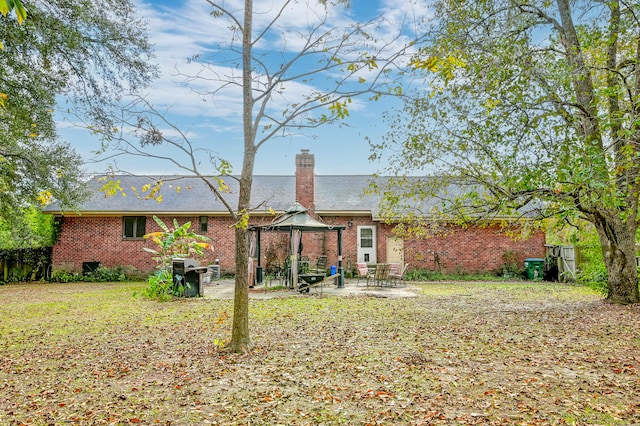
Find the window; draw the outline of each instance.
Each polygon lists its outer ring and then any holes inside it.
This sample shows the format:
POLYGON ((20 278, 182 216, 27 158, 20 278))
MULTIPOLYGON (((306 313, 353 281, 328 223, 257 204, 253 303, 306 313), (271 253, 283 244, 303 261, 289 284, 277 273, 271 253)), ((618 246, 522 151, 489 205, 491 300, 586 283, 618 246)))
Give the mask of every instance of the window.
POLYGON ((145 235, 146 217, 144 216, 125 216, 123 219, 123 238, 127 239, 136 238, 141 238, 145 235))
POLYGON ((200 232, 207 232, 208 228, 208 216, 200 216, 199 219, 200 228, 200 232))
POLYGON ((373 230, 369 228, 362 228, 360 231, 361 247, 364 248, 372 248, 373 246, 373 230))

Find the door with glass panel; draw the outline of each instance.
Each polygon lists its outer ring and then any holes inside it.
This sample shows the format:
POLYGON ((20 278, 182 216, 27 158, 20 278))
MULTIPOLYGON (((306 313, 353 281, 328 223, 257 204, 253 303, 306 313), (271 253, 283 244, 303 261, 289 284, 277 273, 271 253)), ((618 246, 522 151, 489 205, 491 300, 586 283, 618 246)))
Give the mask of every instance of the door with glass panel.
POLYGON ((364 262, 368 264, 374 264, 377 262, 376 249, 376 226, 358 226, 357 231, 358 243, 357 254, 358 262, 364 262))

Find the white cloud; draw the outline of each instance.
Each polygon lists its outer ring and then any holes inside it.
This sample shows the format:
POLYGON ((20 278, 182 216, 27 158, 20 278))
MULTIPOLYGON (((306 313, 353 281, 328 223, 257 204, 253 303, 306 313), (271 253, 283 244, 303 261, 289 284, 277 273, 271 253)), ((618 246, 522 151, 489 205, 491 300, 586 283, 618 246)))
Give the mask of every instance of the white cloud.
MULTIPOLYGON (((147 98, 158 108, 169 107, 173 113, 186 116, 204 116, 234 119, 241 113, 241 90, 239 86, 227 86, 213 97, 211 93, 219 90, 230 77, 239 82, 239 54, 230 59, 230 53, 219 50, 228 46, 233 34, 230 20, 224 17, 215 17, 211 15, 213 8, 204 0, 186 0, 178 5, 174 2, 158 4, 141 3, 140 12, 149 22, 150 37, 154 45, 161 72, 161 76, 148 91, 147 98), (203 61, 211 64, 204 69, 200 62, 187 60, 199 54, 203 61)), ((281 13, 269 36, 256 46, 256 51, 265 54, 262 58, 272 66, 287 55, 298 53, 305 41, 309 28, 319 25, 324 16, 324 8, 315 1, 293 1, 282 10, 282 0, 261 0, 254 3, 254 34, 260 33, 281 13)), ((407 19, 414 19, 420 9, 407 0, 386 0, 378 11, 384 18, 368 29, 375 43, 387 42, 401 31, 407 19)), ((274 100, 274 110, 284 109, 287 104, 300 103, 305 95, 317 89, 325 81, 287 82, 285 94, 274 100)), ((330 7, 326 28, 335 28, 338 34, 345 28, 356 23, 354 11, 339 7, 330 7)), ((242 18, 243 0, 222 1, 226 9, 242 18)), ((371 74, 364 70, 357 77, 368 78, 371 74)), ((401 37, 392 47, 407 40, 401 37)))
MULTIPOLYGON (((234 32, 229 19, 211 16, 212 8, 205 0, 137 0, 140 15, 147 20, 150 38, 155 47, 156 59, 161 70, 161 76, 145 93, 145 98, 159 110, 165 112, 169 120, 186 132, 194 143, 202 143, 228 155, 241 155, 241 146, 230 142, 238 139, 242 133, 242 92, 239 84, 222 87, 221 80, 235 79, 240 82, 239 54, 232 58, 229 48, 234 32), (201 61, 188 60, 198 55, 201 61)), ((369 29, 372 46, 387 43, 404 30, 405 36, 395 40, 388 48, 396 48, 407 40, 414 28, 407 23, 429 14, 412 0, 353 0, 353 9, 349 10, 341 7, 330 8, 326 29, 335 28, 336 34, 359 21, 380 17, 369 29)), ((269 67, 278 66, 281 60, 299 52, 309 29, 321 23, 324 11, 315 0, 291 2, 270 34, 256 45, 256 51, 269 67)), ((383 106, 378 102, 374 107, 365 99, 356 99, 348 106, 352 116, 346 123, 354 126, 349 132, 338 130, 335 137, 328 137, 328 144, 317 144, 316 153, 325 148, 344 153, 339 157, 349 164, 360 154, 359 162, 367 164, 366 144, 358 134, 358 116, 365 117, 362 131, 366 132, 381 120, 370 111, 379 111, 383 106), (343 154, 350 149, 357 149, 357 155, 343 154), (350 143, 340 143, 341 138, 351 137, 350 143)), ((302 102, 306 96, 341 75, 316 76, 315 80, 287 82, 284 86, 284 92, 274 95, 271 110, 276 115, 293 104, 302 102)), ((264 30, 278 13, 283 0, 255 0, 254 5, 254 36, 264 30)), ((290 139, 289 145, 271 144, 260 149, 262 153, 296 151, 309 145, 309 135, 290 139)), ((226 8, 241 17, 244 4, 243 0, 220 0, 226 8)), ((373 74, 363 70, 356 77, 368 78, 373 74)), ((317 131, 316 135, 328 135, 331 128, 317 131)), ((297 71, 303 71, 306 64, 302 62, 297 71)), ((169 130, 162 128, 166 135, 172 134, 169 130)), ((259 76, 258 80, 264 81, 265 76, 259 76)))

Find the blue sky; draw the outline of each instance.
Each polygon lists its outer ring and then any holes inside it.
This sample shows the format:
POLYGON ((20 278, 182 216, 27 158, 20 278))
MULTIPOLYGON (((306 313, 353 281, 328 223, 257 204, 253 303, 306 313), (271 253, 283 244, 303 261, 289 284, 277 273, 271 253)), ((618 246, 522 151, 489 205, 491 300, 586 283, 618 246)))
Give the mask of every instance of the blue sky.
MULTIPOLYGON (((228 28, 228 21, 210 16, 211 6, 204 0, 164 1, 148 1, 134 0, 139 7, 140 15, 148 21, 151 41, 155 46, 156 59, 160 67, 161 77, 145 92, 145 96, 158 109, 166 112, 166 116, 199 147, 214 151, 234 165, 234 173, 239 173, 242 160, 242 140, 241 99, 239 90, 224 90, 213 96, 203 93, 216 90, 216 84, 210 80, 194 80, 190 83, 185 83, 185 75, 203 74, 201 64, 187 60, 194 55, 202 55, 210 65, 206 73, 230 74, 235 71, 224 61, 226 54, 215 46, 228 42, 231 34, 228 28)), ((373 102, 362 99, 354 99, 344 126, 329 125, 294 135, 269 141, 258 150, 254 172, 258 175, 290 175, 294 173, 294 157, 302 149, 310 149, 316 158, 316 173, 321 175, 336 174, 371 174, 381 169, 383 165, 369 162, 370 149, 366 137, 377 140, 385 133, 387 124, 382 121, 381 113, 399 102, 388 100, 373 102)), ((336 29, 358 22, 364 22, 378 16, 384 17, 371 32, 379 43, 401 33, 411 33, 407 23, 429 16, 429 10, 423 7, 425 1, 397 0, 352 0, 352 9, 334 8, 330 21, 336 29)), ((301 0, 298 6, 290 8, 275 36, 257 47, 257 51, 277 57, 295 52, 301 38, 294 35, 305 30, 305 22, 311 22, 316 16, 305 0, 301 0)), ((60 123, 60 136, 69 141, 87 160, 87 169, 92 172, 104 172, 113 161, 93 162, 92 152, 98 149, 100 143, 85 130, 75 127, 69 121, 60 123)), ((120 157, 117 161, 117 167, 128 172, 139 174, 185 173, 166 162, 120 157)), ((256 0, 254 4, 254 32, 264 28, 282 0, 256 0)), ((314 89, 314 83, 299 81, 291 84, 288 94, 301 93, 314 89)), ((242 10, 243 0, 224 0, 225 6, 230 10, 242 10)), ((281 109, 294 100, 290 97, 279 100, 281 109)), ((165 127, 162 131, 170 135, 172 131, 165 127)))

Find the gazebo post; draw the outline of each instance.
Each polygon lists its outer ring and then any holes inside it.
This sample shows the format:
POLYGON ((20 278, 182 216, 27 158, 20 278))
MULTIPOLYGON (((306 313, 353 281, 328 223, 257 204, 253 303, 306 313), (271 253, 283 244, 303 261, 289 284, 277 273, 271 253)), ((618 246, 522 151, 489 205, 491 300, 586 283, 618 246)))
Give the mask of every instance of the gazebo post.
POLYGON ((256 250, 257 256, 256 279, 256 283, 257 285, 261 285, 263 281, 263 270, 261 266, 261 246, 260 242, 261 238, 261 233, 259 229, 256 232, 256 250))
POLYGON ((344 288, 344 274, 342 256, 342 229, 337 228, 337 242, 338 248, 337 246, 338 256, 338 283, 337 288, 344 288))

